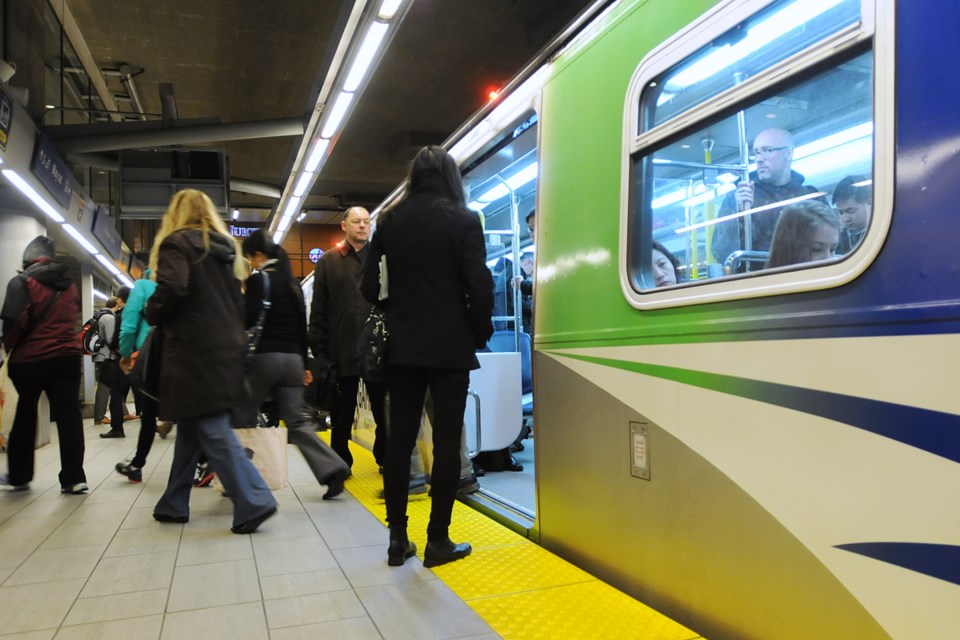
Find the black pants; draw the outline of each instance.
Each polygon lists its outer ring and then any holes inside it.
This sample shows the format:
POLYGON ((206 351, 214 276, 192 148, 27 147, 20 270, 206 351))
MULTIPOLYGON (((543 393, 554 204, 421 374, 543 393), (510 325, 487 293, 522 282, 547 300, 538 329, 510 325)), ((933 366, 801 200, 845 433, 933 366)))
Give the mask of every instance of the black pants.
POLYGON ((127 375, 123 373, 117 360, 109 360, 104 363, 104 367, 111 367, 110 378, 110 400, 111 430, 124 431, 125 403, 126 397, 130 389, 130 384, 127 375))
POLYGON ((390 436, 387 442, 386 461, 384 472, 384 492, 389 526, 406 526, 410 459, 420 427, 426 391, 430 390, 434 403, 433 446, 434 458, 431 473, 431 514, 427 532, 429 541, 447 539, 453 504, 460 475, 460 446, 469 377, 469 371, 418 367, 389 367, 387 384, 390 395, 390 436))
MULTIPOLYGON (((339 377, 338 397, 331 413, 331 448, 352 468, 353 458, 348 445, 351 438, 352 427, 357 406, 357 396, 360 378, 357 376, 339 377)), ((379 465, 383 465, 385 458, 386 427, 385 404, 386 385, 382 383, 365 382, 376 426, 375 434, 374 457, 379 465)))
POLYGON ((135 455, 131 462, 132 467, 142 468, 152 447, 156 432, 158 401, 144 394, 134 387, 134 396, 139 399, 141 411, 141 426, 135 455))
POLYGON ((19 395, 15 416, 8 443, 8 464, 10 485, 21 485, 29 483, 34 477, 34 453, 37 427, 38 403, 41 393, 46 393, 58 431, 61 466, 59 477, 61 486, 68 486, 86 481, 83 465, 85 446, 79 397, 82 365, 82 356, 78 355, 27 363, 9 364, 9 376, 19 395))

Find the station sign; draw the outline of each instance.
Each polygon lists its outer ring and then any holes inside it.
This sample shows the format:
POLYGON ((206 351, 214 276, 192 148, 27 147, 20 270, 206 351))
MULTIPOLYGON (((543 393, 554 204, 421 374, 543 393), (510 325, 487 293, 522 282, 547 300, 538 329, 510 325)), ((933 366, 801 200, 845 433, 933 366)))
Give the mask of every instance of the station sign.
POLYGON ((72 175, 66 163, 60 156, 48 138, 42 134, 38 134, 31 165, 31 169, 34 175, 60 204, 63 209, 69 209, 73 193, 77 185, 76 179, 72 175))

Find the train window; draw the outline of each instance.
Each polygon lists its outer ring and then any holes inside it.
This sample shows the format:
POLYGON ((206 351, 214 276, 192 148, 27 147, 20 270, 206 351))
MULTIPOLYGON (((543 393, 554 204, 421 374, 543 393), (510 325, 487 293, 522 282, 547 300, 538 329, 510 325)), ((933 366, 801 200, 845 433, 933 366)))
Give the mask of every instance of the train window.
POLYGON ((644 131, 702 104, 706 100, 783 61, 795 54, 858 22, 860 18, 860 0, 780 0, 738 24, 674 67, 649 82, 640 105, 641 115, 639 122, 644 131))
MULTIPOLYGON (((709 45, 670 63, 670 43, 641 62, 630 91, 635 117, 626 123, 629 153, 625 160, 623 283, 625 294, 638 307, 684 304, 805 289, 848 281, 867 264, 863 248, 872 220, 876 104, 872 14, 861 16, 861 2, 844 0, 798 0, 752 4, 762 9, 751 17, 724 15, 728 4, 742 10, 750 3, 732 2, 720 5, 700 35, 709 45), (763 71, 782 61, 774 74, 763 71), (756 76, 741 84, 739 74, 756 76)), ((687 32, 676 38, 672 53, 686 52, 687 32)))

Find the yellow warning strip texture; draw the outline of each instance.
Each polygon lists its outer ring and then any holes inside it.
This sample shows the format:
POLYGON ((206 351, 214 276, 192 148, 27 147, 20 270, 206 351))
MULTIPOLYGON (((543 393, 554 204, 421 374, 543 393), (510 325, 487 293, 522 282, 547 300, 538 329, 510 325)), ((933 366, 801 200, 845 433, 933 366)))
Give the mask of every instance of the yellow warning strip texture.
MULTIPOLYGON (((569 563, 475 510, 456 501, 449 534, 454 541, 469 541, 474 549, 469 558, 434 568, 434 573, 506 640, 549 639, 582 639, 692 640, 701 636, 569 563)), ((381 496, 382 480, 370 451, 351 441, 354 460, 353 473, 345 488, 382 522, 386 522, 385 504, 381 496)), ((420 560, 426 544, 426 531, 430 510, 430 497, 423 495, 410 495, 408 507, 408 536, 416 543, 420 560)))

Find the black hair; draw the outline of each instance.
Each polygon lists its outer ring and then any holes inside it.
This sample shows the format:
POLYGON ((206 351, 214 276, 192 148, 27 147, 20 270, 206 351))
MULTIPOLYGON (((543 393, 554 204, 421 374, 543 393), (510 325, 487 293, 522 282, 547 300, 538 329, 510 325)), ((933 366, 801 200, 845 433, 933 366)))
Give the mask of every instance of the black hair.
POLYGON ((660 252, 670 261, 674 268, 675 277, 679 283, 680 269, 681 265, 679 259, 677 258, 659 242, 653 240, 652 245, 652 249, 660 252))
POLYGON ((118 305, 118 298, 112 296, 105 302, 105 307, 108 309, 115 309, 118 305))
POLYGON ((258 252, 262 253, 270 259, 277 259, 277 269, 283 281, 302 295, 302 292, 299 285, 293 276, 288 254, 283 247, 276 244, 270 236, 261 229, 257 229, 245 238, 240 246, 244 256, 252 255, 258 252))
POLYGON ((56 253, 55 245, 53 240, 46 236, 38 236, 29 242, 25 249, 22 257, 22 261, 25 268, 31 264, 38 261, 45 260, 51 261, 55 259, 56 253))
POLYGON ((455 208, 465 208, 466 199, 460 170, 452 156, 442 147, 432 145, 421 148, 410 165, 409 178, 410 191, 415 191, 427 184, 438 186, 446 197, 445 201, 450 202, 455 208))
POLYGON ((117 292, 116 297, 126 303, 131 291, 130 287, 126 286, 121 286, 117 292))
POLYGON ((841 201, 849 199, 853 199, 859 203, 865 203, 871 200, 871 190, 868 177, 852 175, 844 178, 839 182, 835 188, 832 198, 832 202, 835 207, 841 201), (869 183, 866 185, 855 186, 853 185, 865 182, 869 183))
POLYGON ((536 211, 532 210, 526 215, 525 219, 525 223, 529 224, 531 218, 536 216, 536 211))

